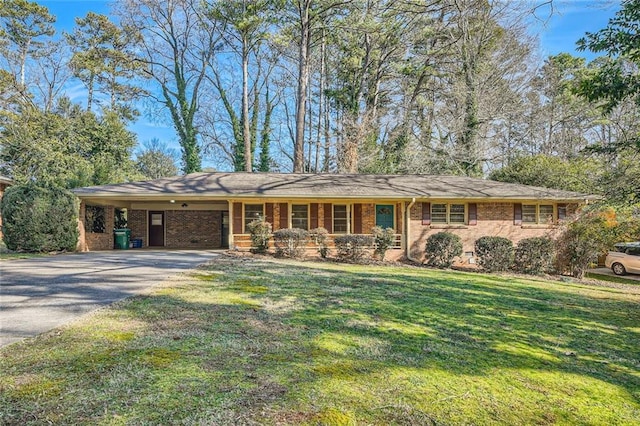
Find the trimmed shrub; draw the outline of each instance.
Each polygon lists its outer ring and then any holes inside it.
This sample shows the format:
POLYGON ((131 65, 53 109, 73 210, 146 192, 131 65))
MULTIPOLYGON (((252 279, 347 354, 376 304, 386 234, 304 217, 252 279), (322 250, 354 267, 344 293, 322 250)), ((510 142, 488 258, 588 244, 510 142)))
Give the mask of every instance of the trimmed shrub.
POLYGON ((282 229, 278 230, 273 233, 274 243, 277 256, 283 256, 293 258, 300 258, 304 256, 305 245, 309 239, 309 232, 305 230, 297 228, 291 229, 282 229))
POLYGON ((250 234, 252 243, 251 250, 252 253, 266 253, 269 247, 269 240, 271 236, 272 225, 266 221, 258 220, 254 220, 247 225, 247 228, 250 234))
POLYGON ((551 272, 553 269, 555 254, 555 244, 550 238, 542 237, 534 237, 521 240, 517 245, 515 250, 514 265, 516 270, 523 273, 538 275, 547 272, 551 272))
POLYGON ((380 260, 384 260, 385 253, 394 245, 395 241, 395 230, 392 228, 388 228, 384 229, 381 227, 377 226, 372 229, 372 235, 374 239, 375 250, 374 251, 374 256, 378 257, 380 260))
POLYGON ((511 268, 513 264, 514 254, 514 250, 512 241, 504 237, 484 236, 475 241, 475 250, 478 257, 478 264, 484 269, 489 272, 496 271, 505 271, 511 268))
POLYGON ((328 230, 323 227, 319 227, 311 230, 309 233, 310 238, 314 243, 317 247, 321 257, 326 258, 328 254, 328 230))
POLYGON ((371 235, 353 234, 346 235, 342 235, 335 237, 334 241, 336 246, 338 260, 345 261, 357 262, 363 259, 373 244, 374 240, 371 235))
POLYGON ((32 252, 71 251, 76 249, 78 238, 78 218, 79 204, 77 198, 69 191, 59 188, 43 188, 33 184, 11 186, 7 189, 2 200, 1 211, 3 222, 3 238, 7 248, 13 251, 32 252))
POLYGON ((427 261, 427 265, 442 268, 447 268, 451 266, 455 257, 463 255, 463 245, 459 236, 448 232, 439 232, 429 236, 426 243, 425 252, 427 261))

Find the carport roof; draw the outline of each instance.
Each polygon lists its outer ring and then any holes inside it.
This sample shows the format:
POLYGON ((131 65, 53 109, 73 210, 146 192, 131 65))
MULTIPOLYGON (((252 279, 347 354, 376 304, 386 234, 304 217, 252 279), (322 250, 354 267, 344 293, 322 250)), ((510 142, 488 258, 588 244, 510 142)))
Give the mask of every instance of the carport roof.
POLYGON ((180 176, 144 181, 80 188, 73 190, 78 197, 87 199, 150 200, 160 200, 172 198, 189 199, 282 198, 333 199, 365 198, 376 199, 487 199, 581 201, 600 198, 594 195, 459 176, 431 175, 378 175, 356 174, 307 174, 251 173, 242 172, 226 173, 196 173, 180 176))

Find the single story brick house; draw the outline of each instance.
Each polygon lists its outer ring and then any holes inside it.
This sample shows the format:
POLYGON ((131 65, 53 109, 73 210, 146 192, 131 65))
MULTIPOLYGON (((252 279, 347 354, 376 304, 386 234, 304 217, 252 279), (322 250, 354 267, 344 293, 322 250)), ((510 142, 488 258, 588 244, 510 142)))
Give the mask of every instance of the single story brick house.
POLYGON ((374 226, 391 227, 396 231, 397 245, 387 256, 391 258, 407 257, 419 261, 424 259, 424 246, 429 235, 441 231, 449 231, 460 236, 467 256, 472 256, 476 239, 484 235, 502 236, 517 242, 525 237, 542 236, 581 205, 598 198, 592 195, 457 176, 411 175, 307 174, 252 173, 198 173, 146 181, 81 188, 73 191, 81 199, 79 250, 105 250, 113 248, 114 238, 110 224, 125 211, 132 239, 142 239, 142 247, 187 248, 230 248, 247 249, 251 246, 246 224, 258 218, 263 218, 273 225, 273 229, 290 228, 312 229, 318 227, 325 227, 332 236, 343 234, 369 234, 374 226))

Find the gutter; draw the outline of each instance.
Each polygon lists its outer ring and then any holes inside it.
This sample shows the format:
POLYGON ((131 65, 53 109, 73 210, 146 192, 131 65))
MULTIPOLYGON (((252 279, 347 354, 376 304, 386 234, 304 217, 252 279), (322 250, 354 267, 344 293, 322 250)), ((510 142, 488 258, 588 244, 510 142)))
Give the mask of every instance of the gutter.
POLYGON ((413 262, 420 264, 421 262, 411 256, 410 243, 410 209, 414 206, 416 202, 415 196, 405 210, 405 224, 406 228, 405 237, 405 255, 407 259, 413 262))

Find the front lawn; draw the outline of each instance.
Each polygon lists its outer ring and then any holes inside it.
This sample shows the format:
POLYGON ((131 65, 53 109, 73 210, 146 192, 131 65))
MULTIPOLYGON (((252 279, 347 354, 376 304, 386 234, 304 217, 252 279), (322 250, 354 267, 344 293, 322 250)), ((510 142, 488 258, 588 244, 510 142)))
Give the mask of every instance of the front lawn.
POLYGON ((69 326, 0 350, 0 424, 336 424, 509 424, 637 424, 640 414, 640 290, 639 286, 593 287, 579 284, 404 267, 379 267, 219 257, 210 267, 170 280, 152 293, 117 303, 69 326))

